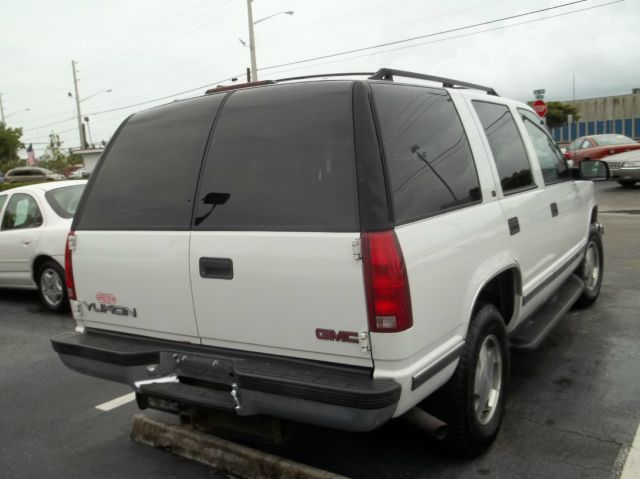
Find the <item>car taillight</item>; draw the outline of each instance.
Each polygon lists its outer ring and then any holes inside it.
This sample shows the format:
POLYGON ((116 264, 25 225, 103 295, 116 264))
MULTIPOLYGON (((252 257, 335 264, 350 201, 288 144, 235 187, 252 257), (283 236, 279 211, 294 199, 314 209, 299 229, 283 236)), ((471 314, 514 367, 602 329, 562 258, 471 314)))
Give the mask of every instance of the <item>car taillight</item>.
POLYGON ((68 235, 66 244, 65 249, 65 262, 66 284, 69 300, 77 300, 74 280, 73 274, 72 257, 72 251, 75 250, 76 242, 76 237, 74 231, 70 231, 68 235))
POLYGON ((362 233, 362 247, 365 287, 366 287, 369 327, 371 332, 399 332, 411 328, 413 324, 410 294, 405 264, 398 240, 394 230, 380 232, 362 233))

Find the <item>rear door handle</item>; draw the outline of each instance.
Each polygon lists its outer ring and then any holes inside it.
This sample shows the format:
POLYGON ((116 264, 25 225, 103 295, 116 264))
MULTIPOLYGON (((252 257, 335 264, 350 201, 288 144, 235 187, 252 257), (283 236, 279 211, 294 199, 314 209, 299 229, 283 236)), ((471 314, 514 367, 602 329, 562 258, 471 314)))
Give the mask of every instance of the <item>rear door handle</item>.
POLYGON ((552 217, 554 217, 558 216, 559 212, 557 203, 554 202, 550 204, 550 206, 552 217))
POLYGON ((219 258, 201 257, 199 260, 199 269, 201 278, 220 279, 224 279, 229 280, 233 279, 233 263, 231 259, 227 258, 219 258))
POLYGON ((517 217, 513 217, 508 219, 508 223, 510 235, 514 235, 520 232, 520 230, 519 221, 517 217))

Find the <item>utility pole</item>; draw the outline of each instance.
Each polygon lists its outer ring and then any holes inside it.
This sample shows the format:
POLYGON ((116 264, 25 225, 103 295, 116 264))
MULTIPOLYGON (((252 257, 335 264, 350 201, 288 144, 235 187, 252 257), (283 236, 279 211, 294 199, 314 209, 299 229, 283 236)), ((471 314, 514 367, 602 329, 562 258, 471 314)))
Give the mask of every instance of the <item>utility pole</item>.
POLYGON ((2 96, 0 93, 0 114, 1 120, 4 124, 5 119, 4 114, 4 112, 2 100, 2 96))
POLYGON ((80 145, 80 149, 85 148, 86 142, 84 136, 80 106, 80 100, 78 90, 78 86, 76 72, 75 62, 76 61, 72 60, 72 67, 74 84, 75 98, 77 110, 77 120, 79 133, 80 145))
POLYGON ((257 66, 255 45, 254 30, 254 26, 252 8, 252 0, 247 0, 248 17, 249 35, 249 44, 251 59, 251 81, 257 81, 257 66))

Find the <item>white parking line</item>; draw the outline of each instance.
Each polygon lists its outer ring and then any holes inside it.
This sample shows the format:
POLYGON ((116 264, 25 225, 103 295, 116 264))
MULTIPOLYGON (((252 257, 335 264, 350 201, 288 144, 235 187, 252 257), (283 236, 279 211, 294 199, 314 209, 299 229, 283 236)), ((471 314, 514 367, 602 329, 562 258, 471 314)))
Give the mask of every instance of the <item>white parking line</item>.
POLYGON ((95 408, 99 410, 107 412, 132 401, 135 400, 135 393, 133 392, 120 397, 119 397, 96 406, 95 408))
POLYGON ((635 479, 640 477, 640 426, 639 426, 632 444, 631 444, 625 464, 624 468, 620 477, 620 479, 635 479))

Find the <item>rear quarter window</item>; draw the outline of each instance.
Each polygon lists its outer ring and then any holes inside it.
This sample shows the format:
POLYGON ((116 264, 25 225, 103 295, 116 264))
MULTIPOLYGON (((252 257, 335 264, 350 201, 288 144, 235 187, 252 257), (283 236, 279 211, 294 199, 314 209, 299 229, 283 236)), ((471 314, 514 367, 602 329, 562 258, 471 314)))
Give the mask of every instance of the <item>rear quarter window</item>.
POLYGON ((48 203, 57 215, 63 218, 72 218, 76 211, 83 191, 85 186, 84 184, 49 190, 45 195, 48 203))
POLYGON ((213 121, 224 95, 217 94, 174 103, 142 112, 129 118, 116 136, 93 176, 87 192, 85 203, 81 209, 76 229, 106 230, 189 230, 198 174, 213 121))
POLYGON ((401 224, 460 208, 481 201, 481 192, 474 161, 462 123, 447 91, 443 89, 391 84, 375 83, 371 85, 385 156, 396 223, 401 224))

